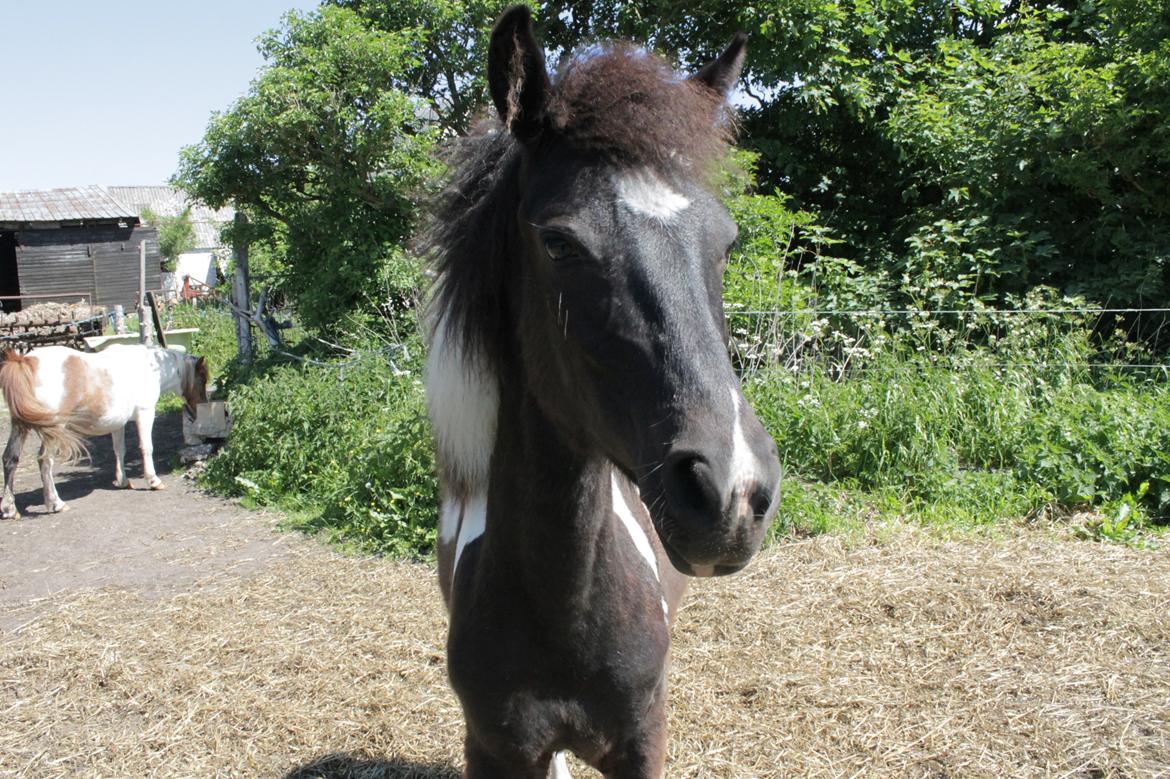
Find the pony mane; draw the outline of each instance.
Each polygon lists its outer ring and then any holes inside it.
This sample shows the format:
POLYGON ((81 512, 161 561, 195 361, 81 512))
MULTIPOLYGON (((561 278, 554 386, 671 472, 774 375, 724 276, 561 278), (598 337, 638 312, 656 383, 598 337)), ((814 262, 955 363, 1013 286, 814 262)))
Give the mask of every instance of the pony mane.
MULTIPOLYGON (((558 143, 621 168, 650 167, 666 174, 685 173, 705 181, 717 163, 725 157, 735 125, 724 96, 698 81, 679 76, 663 58, 625 41, 590 45, 565 58, 554 80, 546 115, 546 136, 540 143, 558 143)), ((451 177, 433 204, 430 228, 422 235, 421 250, 433 263, 436 277, 427 316, 432 337, 440 326, 449 342, 490 370, 503 352, 507 335, 504 316, 510 232, 519 200, 520 143, 495 120, 487 120, 453 144, 447 158, 451 177)))

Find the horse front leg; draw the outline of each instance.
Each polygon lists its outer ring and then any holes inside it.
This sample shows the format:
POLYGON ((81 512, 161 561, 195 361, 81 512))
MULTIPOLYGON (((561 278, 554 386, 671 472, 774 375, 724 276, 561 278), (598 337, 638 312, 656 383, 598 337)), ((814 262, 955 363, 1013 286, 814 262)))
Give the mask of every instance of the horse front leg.
POLYGON ((607 779, 660 779, 664 776, 667 734, 664 699, 664 695, 660 693, 656 702, 649 712, 640 731, 623 744, 619 745, 609 752, 597 767, 607 779))
POLYGON ((56 490, 53 475, 54 459, 43 438, 38 455, 38 459, 43 486, 44 504, 47 510, 52 513, 58 513, 69 509, 68 505, 61 500, 56 490))
POLYGON ((28 429, 14 424, 11 429, 9 439, 3 455, 4 487, 3 497, 0 501, 0 518, 18 518, 20 514, 16 507, 14 489, 14 478, 26 437, 28 429))
POLYGON ((155 417, 154 406, 137 409, 136 418, 140 446, 143 462, 144 476, 150 489, 155 490, 165 489, 165 485, 156 473, 153 458, 152 430, 155 417))
MULTIPOLYGON (((517 755, 505 759, 488 751, 468 733, 465 745, 466 766, 463 775, 464 779, 549 779, 550 761, 546 758, 531 762, 517 755)), ((562 775, 553 774, 551 779, 561 779, 562 775)))
POLYGON ((125 427, 123 426, 111 433, 113 448, 115 459, 115 472, 113 485, 117 488, 131 488, 132 486, 125 473, 125 427))

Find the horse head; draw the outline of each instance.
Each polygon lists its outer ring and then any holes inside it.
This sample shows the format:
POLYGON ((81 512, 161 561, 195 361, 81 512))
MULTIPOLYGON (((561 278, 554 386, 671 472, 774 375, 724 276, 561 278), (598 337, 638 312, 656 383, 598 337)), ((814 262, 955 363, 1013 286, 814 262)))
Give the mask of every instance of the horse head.
POLYGON ((777 507, 780 471, 776 447, 742 395, 730 358, 720 282, 738 228, 713 189, 714 172, 725 156, 732 123, 725 100, 742 67, 746 39, 739 35, 716 60, 689 78, 680 78, 659 59, 635 47, 619 44, 585 50, 568 63, 555 81, 550 79, 526 7, 509 10, 494 29, 489 50, 489 88, 504 129, 519 142, 519 206, 512 217, 512 275, 504 301, 518 327, 516 351, 537 405, 567 439, 583 451, 600 451, 637 485, 673 566, 690 575, 726 574, 742 568, 758 548, 777 507))

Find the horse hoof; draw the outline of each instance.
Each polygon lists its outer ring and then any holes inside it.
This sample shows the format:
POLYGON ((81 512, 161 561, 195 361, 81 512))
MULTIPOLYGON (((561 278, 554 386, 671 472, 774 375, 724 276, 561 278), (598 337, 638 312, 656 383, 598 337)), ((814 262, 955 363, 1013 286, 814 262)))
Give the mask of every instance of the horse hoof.
POLYGON ((118 489, 132 489, 132 482, 128 479, 120 482, 118 481, 113 481, 113 486, 118 489))
POLYGON ((19 519, 21 515, 18 510, 13 509, 0 512, 0 519, 19 519))
POLYGON ((59 502, 52 507, 48 510, 52 513, 59 513, 67 511, 71 508, 67 503, 63 502, 59 502))
POLYGON ((161 479, 157 479, 150 483, 149 486, 151 490, 156 491, 165 490, 166 486, 164 482, 163 483, 161 479))

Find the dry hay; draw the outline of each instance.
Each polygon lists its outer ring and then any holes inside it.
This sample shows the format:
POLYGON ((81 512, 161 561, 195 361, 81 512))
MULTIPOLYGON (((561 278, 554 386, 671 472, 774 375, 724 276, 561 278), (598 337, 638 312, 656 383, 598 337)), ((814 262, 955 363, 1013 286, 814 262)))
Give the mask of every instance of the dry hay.
MULTIPOLYGON (((1028 536, 1008 542, 936 541, 908 532, 891 539, 853 544, 827 538, 793 544, 768 553, 739 577, 697 583, 680 618, 672 674, 669 776, 1170 777, 1170 554, 1028 536)), ((462 729, 458 707, 446 684, 443 657, 444 615, 429 566, 343 557, 311 549, 256 575, 155 602, 113 591, 76 598, 0 644, 0 776, 123 777, 457 777, 462 729)))

